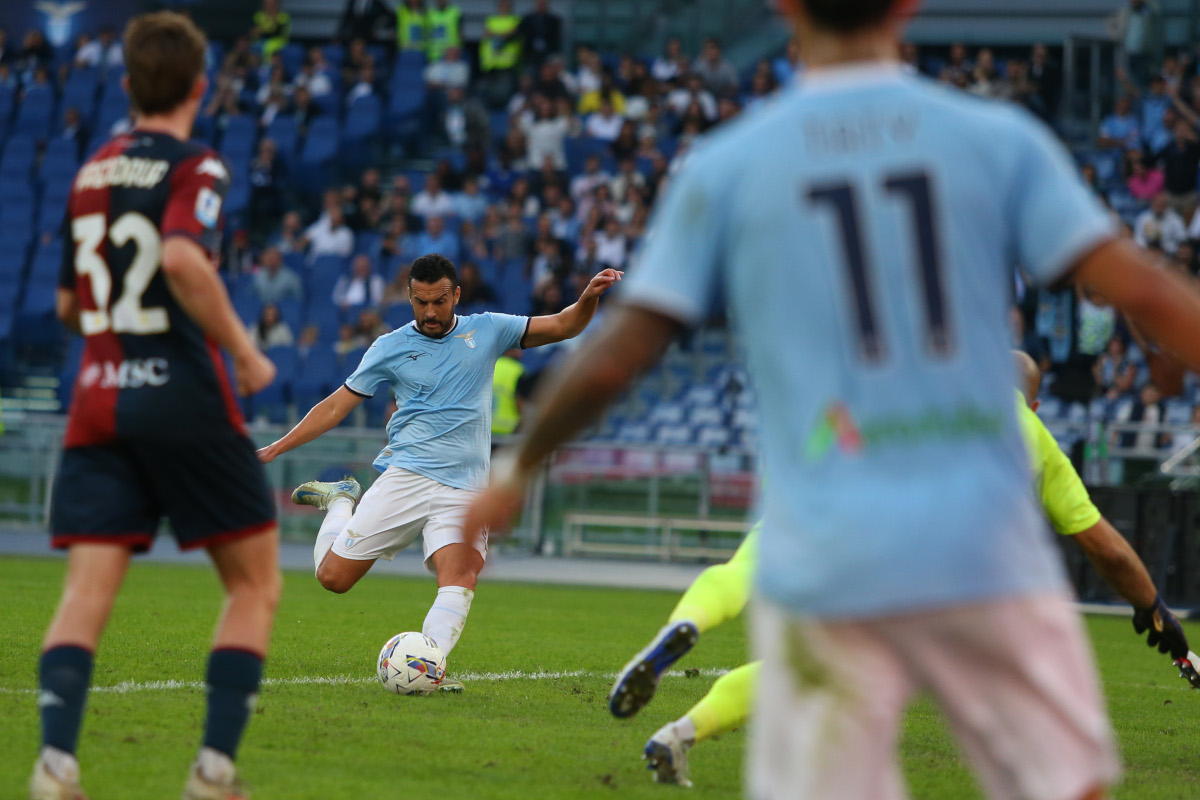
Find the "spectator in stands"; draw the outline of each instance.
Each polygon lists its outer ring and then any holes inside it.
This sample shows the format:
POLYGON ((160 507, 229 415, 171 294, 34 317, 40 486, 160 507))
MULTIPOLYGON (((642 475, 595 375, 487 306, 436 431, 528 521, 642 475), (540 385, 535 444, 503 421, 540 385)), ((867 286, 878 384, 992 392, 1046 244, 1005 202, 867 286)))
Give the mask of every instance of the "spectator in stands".
POLYGON ((1137 218, 1134 226, 1135 242, 1142 247, 1155 246, 1167 253, 1174 253, 1179 243, 1187 239, 1187 232, 1181 216, 1170 207, 1167 194, 1163 192, 1154 197, 1150 208, 1145 210, 1137 218))
POLYGON ((381 305, 386 309, 396 305, 405 306, 410 304, 409 289, 409 283, 410 265, 403 265, 396 273, 388 283, 384 291, 381 305))
POLYGON ((499 302, 495 292, 489 285, 484 282, 478 266, 470 261, 464 261, 459 268, 460 305, 466 307, 476 304, 492 305, 499 302))
POLYGON ((738 92, 739 82, 737 70, 723 55, 719 41, 711 37, 705 40, 701 54, 692 65, 692 72, 702 78, 705 88, 714 95, 726 95, 738 92))
POLYGON ((1010 89, 1010 98, 1013 102, 1026 108, 1032 113, 1045 119, 1046 115, 1045 108, 1037 86, 1029 77, 1029 68, 1027 62, 1017 59, 1013 59, 1008 62, 1006 75, 1010 89))
POLYGON ((543 164, 546 158, 552 159, 556 169, 566 169, 565 140, 570 130, 571 120, 568 116, 557 115, 551 102, 547 97, 538 95, 534 100, 535 116, 523 129, 526 142, 526 163, 531 166, 543 164))
POLYGON ((576 71, 571 82, 574 86, 567 85, 572 93, 581 96, 600 89, 602 85, 603 66, 599 54, 592 48, 584 44, 579 44, 576 49, 576 71))
POLYGON ((223 81, 219 78, 217 88, 202 113, 206 117, 213 119, 213 124, 217 130, 224 130, 230 118, 241 115, 243 111, 237 92, 228 81, 223 81))
POLYGON ((509 202, 504 209, 505 221, 495 240, 494 247, 494 257, 499 260, 509 260, 528 257, 531 238, 527 229, 521 204, 517 202, 509 202))
POLYGON ((636 158, 638 148, 637 129, 636 123, 630 119, 624 119, 616 139, 611 143, 610 151, 614 158, 619 162, 623 160, 636 158))
POLYGON ((262 9, 254 14, 251 36, 255 44, 259 46, 264 56, 268 57, 274 53, 284 48, 289 42, 291 25, 290 15, 281 9, 279 0, 263 0, 262 9))
POLYGON ((513 14, 511 0, 498 0, 496 13, 485 18, 483 35, 479 49, 479 64, 487 82, 487 90, 490 100, 489 105, 494 108, 503 107, 513 92, 517 71, 521 63, 523 46, 519 29, 521 19, 513 14))
POLYGON ((532 88, 533 91, 548 98, 551 102, 556 103, 561 100, 570 100, 571 95, 566 83, 563 79, 564 67, 562 57, 556 55, 547 59, 541 66, 538 73, 538 77, 532 88))
POLYGON ((1200 171, 1200 145, 1194 125, 1196 120, 1193 115, 1192 120, 1178 119, 1174 122, 1174 135, 1171 142, 1157 155, 1162 162, 1168 201, 1172 209, 1182 214, 1190 215, 1196 204, 1197 194, 1197 176, 1200 171))
POLYGON ((771 65, 776 85, 785 86, 790 84, 798 70, 802 69, 801 54, 799 43, 795 37, 791 37, 787 44, 784 57, 775 59, 771 65))
POLYGON ((618 163, 618 172, 609 183, 610 193, 616 203, 625 202, 627 192, 632 187, 641 188, 645 186, 645 177, 637 170, 635 158, 631 155, 622 158, 618 163))
POLYGON ((469 175, 463 182, 463 189, 454 199, 454 214, 461 219, 476 222, 483 218, 487 208, 487 199, 480 193, 478 178, 469 175))
POLYGON ((588 116, 585 131, 589 137, 611 143, 617 138, 625 121, 615 110, 611 99, 607 97, 602 99, 599 111, 588 116))
POLYGON ((282 254, 277 247, 266 247, 262 252, 258 269, 254 272, 253 287, 258 300, 265 305, 276 304, 288 300, 303 301, 303 286, 299 277, 295 272, 284 264, 282 254))
POLYGON ((451 46, 446 49, 442 60, 431 62, 424 70, 423 76, 428 90, 436 92, 443 92, 454 88, 466 90, 470 82, 470 69, 468 64, 461 59, 461 50, 456 46, 451 46))
POLYGON ((652 63, 650 73, 655 80, 665 83, 678 79, 687 70, 687 60, 682 51, 682 45, 679 37, 672 37, 667 40, 663 54, 656 57, 652 63))
POLYGON ((317 98, 330 94, 333 90, 333 84, 321 47, 312 47, 302 65, 300 73, 296 76, 293 83, 297 90, 301 88, 307 89, 312 98, 317 98))
POLYGON ((548 210, 551 217, 552 226, 551 233, 558 240, 573 244, 578 242, 581 226, 576 214, 575 204, 570 197, 564 195, 558 201, 557 206, 548 210))
POLYGON ((82 159, 85 151, 88 139, 88 132, 83 123, 82 117, 78 108, 71 106, 64 111, 62 128, 57 135, 57 138, 70 140, 74 142, 76 147, 76 158, 82 159))
POLYGON ((533 287, 533 295, 537 297, 543 294, 549 284, 560 282, 568 272, 568 265, 565 259, 562 244, 550 236, 539 236, 536 240, 534 246, 534 255, 530 267, 530 275, 533 287))
POLYGON ((292 93, 292 86, 288 79, 286 72, 282 64, 277 62, 270 69, 265 80, 259 86, 255 94, 255 101, 259 107, 266 106, 274 93, 279 93, 286 97, 292 93))
POLYGON ((610 101, 616 113, 623 115, 625 111, 626 97, 617 86, 614 76, 610 70, 604 69, 601 73, 601 84, 598 89, 581 93, 577 109, 579 114, 585 116, 598 111, 605 99, 610 101))
POLYGON ((300 215, 297 211, 289 211, 283 215, 280 232, 272 240, 272 246, 276 248, 282 253, 301 253, 305 249, 303 228, 300 215))
POLYGON ((1156 0, 1129 0, 1128 5, 1118 11, 1114 17, 1110 19, 1110 30, 1122 45, 1127 61, 1129 70, 1137 81, 1144 82, 1151 72, 1153 59, 1157 57, 1161 43, 1161 11, 1156 0))
POLYGON ((253 63, 253 52, 249 36, 239 36, 235 40, 233 45, 227 53, 222 65, 221 73, 227 75, 250 69, 253 63))
POLYGON ((403 216, 391 216, 386 224, 380 246, 381 257, 389 261, 400 256, 412 253, 415 249, 412 245, 412 240, 410 236, 410 231, 403 216))
POLYGON ((1038 43, 1031 48, 1028 73, 1030 81, 1036 86, 1037 93, 1040 98, 1045 117, 1050 120, 1057 119, 1062 83, 1061 67, 1051 59, 1048 49, 1044 44, 1038 43))
POLYGON ((356 82, 346 94, 345 101, 347 108, 351 107, 355 101, 361 98, 371 96, 375 94, 375 72, 373 64, 367 63, 362 69, 356 82))
POLYGON ((229 235, 227 244, 221 259, 220 268, 233 275, 249 274, 253 269, 255 262, 255 255, 250 243, 248 232, 242 228, 238 228, 229 235))
POLYGON ((0 62, 0 85, 13 91, 18 88, 18 81, 12 69, 10 62, 0 62))
POLYGON ((341 358, 346 356, 354 351, 362 348, 363 346, 358 338, 356 326, 347 322, 339 326, 338 337, 333 346, 334 353, 341 358))
POLYGON ((252 336, 256 344, 261 350, 266 351, 275 347, 291 347, 294 343, 294 335, 288 323, 281 318, 277 305, 270 303, 263 306, 256 324, 252 329, 252 336))
POLYGON ((414 240, 414 250, 423 255, 433 253, 437 253, 445 256, 453 262, 459 262, 460 248, 457 236, 446 228, 445 221, 441 215, 432 215, 426 218, 426 228, 424 232, 416 236, 414 240))
POLYGON ((1145 155, 1141 150, 1128 150, 1125 155, 1125 170, 1127 187, 1131 195, 1136 199, 1144 203, 1149 203, 1154 197, 1163 192, 1165 184, 1163 170, 1158 167, 1152 157, 1145 155))
POLYGON ((453 198, 442 187, 441 181, 437 175, 431 172, 426 176, 424 189, 413 198, 412 205, 413 213, 426 220, 432 216, 445 216, 453 214, 454 208, 453 198))
POLYGON ((30 75, 39 67, 48 67, 52 64, 54 55, 53 50, 40 30, 32 29, 26 32, 21 49, 16 58, 16 65, 18 73, 30 75))
POLYGON ((970 91, 978 96, 999 99, 1012 99, 1012 86, 1000 73, 995 63, 993 51, 988 48, 983 48, 978 52, 975 69, 972 73, 970 91))
POLYGON ((1095 362, 1094 371, 1097 388, 1102 395, 1112 402, 1133 391, 1138 369, 1136 364, 1129 358, 1125 338, 1115 335, 1109 342, 1104 354, 1095 362))
POLYGON ((296 348, 298 356, 302 359, 307 358, 315 346, 319 343, 320 337, 320 329, 317 325, 309 324, 302 329, 299 337, 296 342, 296 348))
POLYGON ((1118 68, 1116 75, 1130 96, 1139 101, 1140 107, 1139 125, 1144 142, 1150 141, 1154 134, 1164 127, 1164 115, 1174 104, 1167 88, 1167 84, 1161 73, 1150 76, 1148 90, 1144 91, 1132 81, 1123 69, 1118 68))
POLYGON ((358 315, 355 331, 355 336, 360 348, 369 347, 375 340, 391 331, 383 322, 379 314, 376 310, 368 308, 360 311, 358 315))
POLYGON ((307 244, 310 261, 325 255, 332 255, 347 257, 353 252, 355 238, 351 229, 345 224, 343 212, 338 203, 327 204, 325 213, 305 231, 303 241, 307 244))
POLYGON ((1133 114, 1131 97, 1127 96, 1121 96, 1116 101, 1113 113, 1106 117, 1100 124, 1098 142, 1098 147, 1113 149, 1139 149, 1141 145, 1141 130, 1137 117, 1133 114))
POLYGON ((256 156, 250 163, 247 177, 250 185, 250 217, 256 231, 264 231, 278 219, 283 210, 283 188, 285 181, 284 167, 278 158, 276 142, 264 137, 259 143, 256 156))
POLYGON ((627 240, 619 222, 615 216, 609 216, 605 221, 603 229, 594 235, 596 246, 596 257, 599 262, 614 269, 623 269, 627 255, 627 240))
POLYGON ((911 76, 918 76, 921 72, 921 68, 918 49, 916 45, 909 41, 903 41, 900 45, 899 58, 902 71, 911 76))
POLYGON ((691 75, 687 77, 685 85, 670 92, 667 99, 668 106, 677 116, 682 117, 690 105, 697 103, 700 107, 706 121, 712 122, 717 118, 718 110, 715 96, 704 87, 703 80, 697 75, 691 75))
POLYGON ((430 61, 439 61, 446 57, 450 48, 461 49, 462 41, 460 29, 462 12, 458 6, 445 0, 436 0, 434 7, 429 9, 426 17, 428 29, 428 47, 427 54, 430 61))
POLYGON ((534 219, 540 212, 540 201, 532 191, 530 180, 522 174, 515 179, 509 193, 509 202, 519 206, 523 217, 527 219, 534 219))
POLYGON ((749 109, 757 106, 766 100, 777 88, 773 73, 769 70, 765 72, 759 68, 751 79, 750 91, 743 96, 742 101, 744 108, 749 109))
POLYGON ((347 0, 338 28, 338 38, 343 41, 351 41, 355 40, 372 41, 376 40, 376 31, 381 22, 391 18, 391 8, 381 0, 347 0))
POLYGON ((523 43, 526 63, 537 69, 549 58, 562 52, 562 18, 551 11, 548 0, 535 0, 533 10, 521 19, 519 29, 523 43))
POLYGON ((354 307, 379 305, 383 298, 384 283, 383 278, 373 272, 371 258, 365 254, 358 254, 352 261, 351 274, 341 276, 335 285, 332 297, 334 304, 344 311, 354 307))
POLYGON ((445 106, 442 112, 442 127, 446 140, 453 145, 468 150, 484 151, 489 148, 491 140, 490 122, 486 110, 479 101, 467 95, 463 88, 452 88, 447 92, 445 106))
POLYGON ((418 52, 424 54, 428 52, 428 25, 427 14, 424 0, 405 0, 395 5, 396 21, 397 49, 402 52, 418 52))
POLYGON ((965 45, 959 41, 951 44, 944 70, 950 74, 952 79, 960 75, 969 80, 974 70, 974 65, 968 55, 965 45))

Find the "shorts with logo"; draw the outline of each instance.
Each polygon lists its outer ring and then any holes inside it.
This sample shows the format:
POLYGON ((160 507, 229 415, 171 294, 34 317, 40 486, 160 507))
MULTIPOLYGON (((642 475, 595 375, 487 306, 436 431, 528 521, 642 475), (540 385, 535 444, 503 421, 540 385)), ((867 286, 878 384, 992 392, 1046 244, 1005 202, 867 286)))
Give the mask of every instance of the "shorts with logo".
MULTIPOLYGON (((393 559, 395 555, 413 543, 418 536, 422 536, 426 570, 433 571, 430 559, 436 551, 450 544, 465 543, 463 524, 468 507, 475 496, 475 492, 448 486, 421 475, 393 466, 386 469, 364 494, 351 519, 332 547, 334 553, 346 559, 359 560, 393 559)), ((474 546, 485 559, 487 554, 486 533, 474 546)))
POLYGON ((896 753, 904 710, 917 692, 929 692, 941 708, 989 798, 996 800, 1074 800, 1117 779, 1120 769, 1089 645, 1071 598, 1063 594, 1007 598, 965 606, 861 620, 798 619, 779 607, 760 600, 755 607, 755 643, 764 662, 757 692, 757 708, 748 748, 747 797, 754 799, 833 798, 840 800, 902 800, 907 797, 896 753))
POLYGON ((51 519, 52 547, 65 548, 77 543, 95 542, 124 544, 136 552, 148 552, 164 516, 182 550, 206 547, 272 530, 275 526, 275 507, 262 465, 258 460, 253 443, 246 437, 231 431, 228 435, 193 441, 129 440, 64 449, 54 487, 51 519))

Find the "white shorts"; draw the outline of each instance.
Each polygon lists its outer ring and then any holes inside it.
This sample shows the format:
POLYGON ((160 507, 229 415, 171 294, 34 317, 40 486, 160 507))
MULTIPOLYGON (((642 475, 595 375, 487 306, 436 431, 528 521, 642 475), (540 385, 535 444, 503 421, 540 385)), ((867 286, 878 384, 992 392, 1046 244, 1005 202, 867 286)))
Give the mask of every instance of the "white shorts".
POLYGON ((1113 783, 1120 770, 1090 649, 1070 598, 1055 594, 869 620, 823 622, 789 616, 778 607, 760 600, 755 609, 755 644, 764 662, 748 751, 747 796, 756 800, 900 800, 907 795, 898 762, 897 741, 903 711, 916 691, 929 691, 938 703, 989 798, 996 800, 1078 800, 1088 790, 1113 783))
MULTIPOLYGON (((411 545, 418 535, 422 535, 426 570, 433 572, 430 559, 436 551, 450 544, 466 542, 462 526, 469 505, 475 496, 475 492, 447 486, 431 479, 396 467, 388 467, 365 492, 348 524, 333 545, 332 551, 340 557, 353 560, 393 559, 397 553, 411 545)), ((485 533, 475 547, 486 560, 487 538, 485 533)))

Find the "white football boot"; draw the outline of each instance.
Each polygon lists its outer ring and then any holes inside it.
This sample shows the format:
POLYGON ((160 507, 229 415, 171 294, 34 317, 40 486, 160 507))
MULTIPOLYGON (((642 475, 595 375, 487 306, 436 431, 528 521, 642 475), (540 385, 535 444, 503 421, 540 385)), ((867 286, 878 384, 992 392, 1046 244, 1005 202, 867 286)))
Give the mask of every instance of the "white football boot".
POLYGON ((363 493, 363 489, 356 479, 349 476, 340 481, 332 482, 310 481, 302 484, 294 490, 291 499, 294 504, 311 506, 323 511, 327 511, 334 500, 341 497, 347 498, 356 506, 363 493))
POLYGON ((79 783, 79 772, 77 764, 69 765, 65 771, 71 774, 61 777, 55 774, 50 770, 43 758, 39 757, 35 764, 29 787, 31 800, 88 800, 79 783))
POLYGON ((438 687, 438 691, 457 694, 464 692, 464 684, 460 681, 450 678, 443 678, 438 687))
POLYGON ((689 789, 692 785, 689 776, 688 751, 694 742, 683 739, 675 729, 675 722, 667 724, 653 735, 644 746, 643 758, 647 763, 647 768, 653 771, 655 781, 661 783, 674 783, 689 789))
POLYGON ((205 774, 201 767, 201 760, 206 757, 202 754, 191 766, 181 800, 248 800, 249 795, 241 785, 232 762, 225 758, 216 760, 220 777, 216 780, 205 774))

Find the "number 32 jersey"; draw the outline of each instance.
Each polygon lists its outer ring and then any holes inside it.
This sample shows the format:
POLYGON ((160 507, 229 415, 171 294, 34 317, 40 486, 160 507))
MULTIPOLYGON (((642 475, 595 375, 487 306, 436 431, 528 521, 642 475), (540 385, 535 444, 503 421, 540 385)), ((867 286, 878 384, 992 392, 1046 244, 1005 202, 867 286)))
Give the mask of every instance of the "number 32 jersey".
POLYGON ((65 447, 78 447, 128 439, 187 440, 244 432, 244 424, 218 343, 206 335, 173 298, 161 269, 163 242, 177 235, 195 240, 216 261, 219 247, 222 202, 232 180, 226 164, 212 149, 165 134, 136 130, 111 140, 80 168, 72 185, 63 232, 64 256, 58 285, 76 293, 81 311, 80 324, 86 340, 70 411, 65 447))
POLYGON ((1012 403, 1014 377, 1006 318, 1016 266, 1043 284, 1060 278, 1077 259, 1112 235, 1106 214, 1078 179, 1074 165, 1046 128, 1012 105, 980 100, 877 64, 810 72, 769 107, 753 112, 700 145, 669 188, 623 289, 628 301, 691 324, 702 320, 719 294, 727 300, 757 391, 765 486, 758 584, 768 598, 797 612, 830 618, 875 616, 1065 589, 1061 569, 1037 509, 1012 403))

